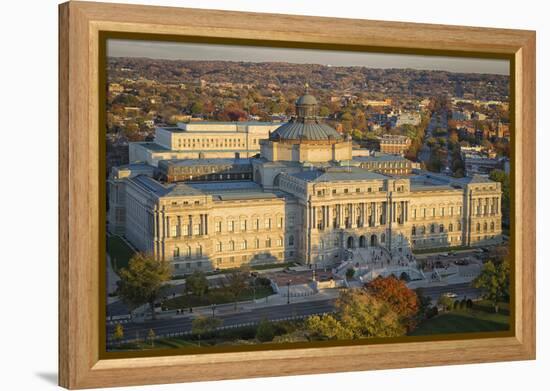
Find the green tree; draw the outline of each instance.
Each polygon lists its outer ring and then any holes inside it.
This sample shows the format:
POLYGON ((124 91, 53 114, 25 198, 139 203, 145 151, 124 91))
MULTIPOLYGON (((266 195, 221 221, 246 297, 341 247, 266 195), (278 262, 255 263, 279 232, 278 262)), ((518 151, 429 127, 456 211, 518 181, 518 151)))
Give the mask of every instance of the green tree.
POLYGON ((445 295, 441 295, 438 300, 438 304, 442 307, 444 311, 448 311, 452 309, 453 307, 453 299, 445 295))
POLYGON ((208 288, 208 280, 203 272, 197 270, 190 275, 186 278, 186 291, 190 292, 195 295, 201 297, 207 292, 208 288))
POLYGON ((499 310, 499 303, 509 297, 510 281, 510 276, 509 263, 506 261, 496 264, 489 260, 484 266, 479 276, 473 281, 472 285, 483 290, 482 297, 489 301, 493 304, 496 314, 499 310))
POLYGON ((192 321, 192 333, 198 336, 199 340, 199 347, 200 345, 201 337, 205 334, 213 331, 221 326, 222 322, 220 318, 207 317, 200 315, 192 321))
POLYGON ((156 260, 153 255, 142 253, 136 253, 130 260, 127 268, 120 268, 119 273, 120 279, 118 289, 118 294, 124 302, 131 306, 139 306, 145 304, 149 304, 153 319, 156 319, 155 310, 155 302, 161 295, 165 282, 169 280, 171 276, 171 271, 168 262, 156 260))
POLYGON ((154 347, 154 342, 156 335, 153 329, 150 329, 148 333, 147 339, 150 341, 151 347, 154 347))
POLYGON ((113 339, 116 339, 114 340, 119 341, 123 339, 124 337, 124 328, 122 324, 118 323, 115 327, 115 329, 113 335, 113 339))
POLYGON ((391 310, 390 306, 363 291, 357 290, 342 291, 336 303, 336 311, 334 315, 332 314, 321 316, 312 316, 306 319, 305 324, 306 331, 313 337, 324 339, 353 339, 375 337, 391 337, 404 335, 406 330, 401 323, 397 314, 391 310))
POLYGON ((240 267, 242 268, 232 270, 226 275, 228 283, 227 288, 234 300, 234 309, 237 310, 237 302, 239 298, 242 293, 248 286, 248 282, 250 275, 250 269, 246 267, 240 267))
POLYGON ((256 331, 256 338, 261 342, 268 342, 272 341, 275 335, 275 331, 273 326, 268 320, 264 318, 259 324, 256 331))
POLYGON ((502 196, 502 200, 501 207, 503 216, 507 221, 509 220, 510 204, 510 179, 509 175, 502 170, 493 170, 489 175, 490 179, 501 183, 502 196))

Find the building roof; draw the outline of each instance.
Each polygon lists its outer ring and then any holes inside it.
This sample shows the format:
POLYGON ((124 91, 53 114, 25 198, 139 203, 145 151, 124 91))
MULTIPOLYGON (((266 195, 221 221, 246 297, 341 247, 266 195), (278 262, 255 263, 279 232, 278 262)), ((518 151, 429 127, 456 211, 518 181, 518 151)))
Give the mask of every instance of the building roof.
POLYGON ((339 140, 343 138, 337 131, 328 125, 320 122, 316 119, 312 121, 303 121, 298 118, 294 118, 276 129, 271 135, 270 139, 275 140, 304 140, 311 141, 334 140, 339 140))
POLYGON ((206 159, 173 159, 163 160, 159 162, 159 167, 164 166, 179 166, 177 167, 186 166, 217 166, 224 165, 222 166, 231 165, 251 165, 251 160, 247 158, 210 158, 206 159))
POLYGON ((298 98, 296 102, 296 105, 317 105, 317 101, 315 97, 313 95, 309 94, 306 93, 298 98))
POLYGON ((381 153, 375 153, 377 154, 366 156, 354 156, 353 159, 354 161, 365 162, 377 162, 398 161, 409 161, 409 160, 400 155, 387 154, 381 153))
POLYGON ((307 182, 330 182, 349 181, 372 180, 378 180, 387 179, 388 176, 371 171, 355 167, 333 167, 322 170, 314 170, 304 171, 290 175, 307 182))
POLYGON ((133 182, 146 191, 150 192, 158 197, 162 197, 167 196, 167 197, 180 196, 195 196, 204 195, 203 192, 186 184, 180 183, 165 185, 161 183, 150 177, 142 175, 139 175, 131 179, 133 182))

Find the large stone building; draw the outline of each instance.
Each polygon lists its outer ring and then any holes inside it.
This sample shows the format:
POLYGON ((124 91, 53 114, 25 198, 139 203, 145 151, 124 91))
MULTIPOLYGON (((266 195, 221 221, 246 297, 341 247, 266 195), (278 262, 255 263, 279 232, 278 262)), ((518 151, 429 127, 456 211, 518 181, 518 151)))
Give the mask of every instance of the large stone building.
POLYGON ((381 247, 396 253, 407 251, 411 248, 433 248, 498 243, 501 237, 501 193, 500 184, 481 177, 459 179, 437 174, 416 171, 408 175, 383 173, 360 167, 361 163, 353 160, 351 142, 316 117, 317 101, 307 93, 296 101, 296 117, 273 130, 267 139, 260 141, 261 157, 248 159, 166 160, 153 165, 149 162, 135 163, 114 169, 109 179, 109 230, 125 236, 137 249, 155 254, 158 258, 172 262, 175 273, 187 273, 195 269, 209 270, 235 267, 244 264, 296 261, 305 264, 330 265, 344 260, 349 249, 381 247))

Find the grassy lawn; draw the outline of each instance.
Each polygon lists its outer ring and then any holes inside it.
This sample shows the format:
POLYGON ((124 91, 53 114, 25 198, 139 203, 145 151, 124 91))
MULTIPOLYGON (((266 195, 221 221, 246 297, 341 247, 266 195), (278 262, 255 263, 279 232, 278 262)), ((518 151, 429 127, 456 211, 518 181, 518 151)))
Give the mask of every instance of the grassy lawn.
MULTIPOLYGON (((177 297, 164 301, 163 305, 169 310, 209 305, 214 304, 225 304, 234 302, 233 297, 222 289, 211 289, 209 293, 201 297, 190 294, 177 297)), ((271 287, 261 286, 256 286, 256 299, 263 298, 272 294, 273 294, 271 287)), ((237 301, 241 301, 252 300, 254 296, 253 288, 249 288, 242 292, 237 301)))
POLYGON ((501 304, 501 308, 498 313, 494 313, 493 307, 488 303, 483 301, 475 303, 472 309, 453 310, 448 312, 442 313, 421 323, 410 335, 428 335, 439 334, 462 333, 475 332, 498 331, 504 331, 509 330, 509 310, 507 304, 501 304))
POLYGON ((144 350, 175 348, 194 347, 198 347, 198 343, 193 342, 183 338, 178 338, 174 337, 172 338, 166 338, 155 340, 153 346, 149 341, 145 341, 137 343, 129 343, 123 344, 119 346, 114 346, 109 350, 113 351, 144 350))
POLYGON ((136 252, 119 236, 113 236, 107 236, 107 251, 110 257, 112 264, 114 270, 117 271, 121 268, 127 267, 129 261, 136 252))

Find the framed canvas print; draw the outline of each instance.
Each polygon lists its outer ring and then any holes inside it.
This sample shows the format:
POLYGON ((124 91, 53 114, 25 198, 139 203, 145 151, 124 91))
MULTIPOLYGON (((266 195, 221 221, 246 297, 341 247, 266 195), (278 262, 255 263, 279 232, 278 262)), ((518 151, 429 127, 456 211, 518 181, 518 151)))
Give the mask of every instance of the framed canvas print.
POLYGON ((466 363, 534 359, 535 353, 535 32, 527 31, 79 2, 60 4, 60 385, 71 389, 466 363))

